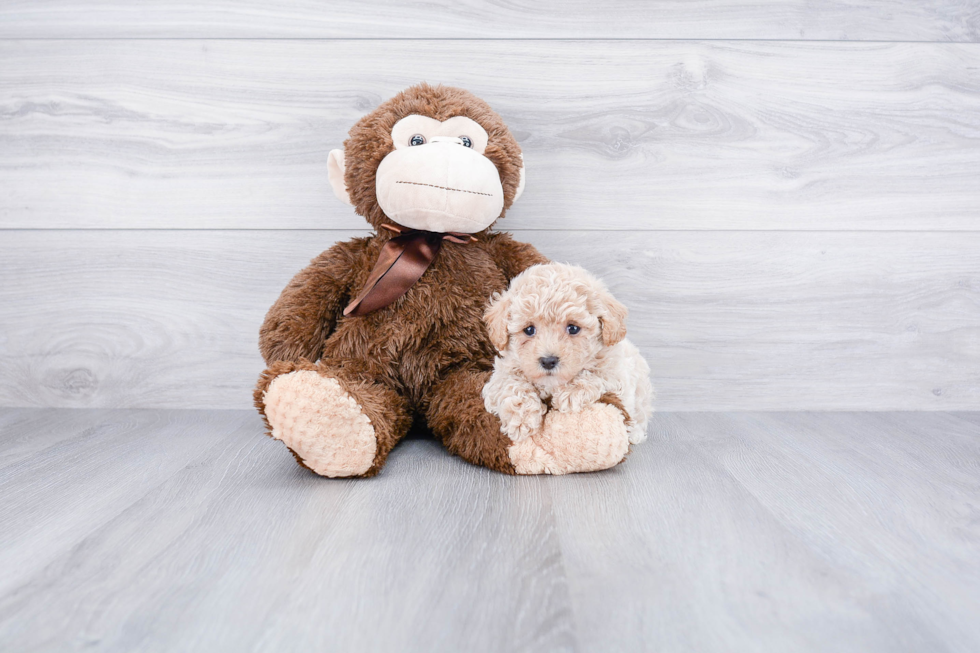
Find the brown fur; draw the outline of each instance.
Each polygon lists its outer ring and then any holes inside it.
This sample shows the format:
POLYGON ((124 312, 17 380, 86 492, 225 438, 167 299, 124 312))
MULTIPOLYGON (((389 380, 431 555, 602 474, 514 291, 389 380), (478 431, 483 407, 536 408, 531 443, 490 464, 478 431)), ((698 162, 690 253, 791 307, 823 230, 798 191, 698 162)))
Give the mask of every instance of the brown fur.
POLYGON ((421 416, 446 447, 469 462, 507 473, 515 473, 508 452, 509 440, 501 434, 499 420, 486 412, 480 392, 491 372, 494 350, 482 321, 483 311, 493 293, 505 290, 509 280, 531 265, 547 261, 532 246, 516 242, 508 234, 480 231, 475 242, 463 245, 447 241, 426 273, 405 295, 387 307, 362 317, 344 317, 341 310, 364 284, 390 234, 379 225, 390 222, 378 206, 375 194, 375 175, 378 164, 393 148, 389 131, 400 118, 416 113, 443 120, 459 114, 478 121, 491 137, 485 153, 498 169, 504 190, 505 208, 510 206, 519 183, 521 151, 503 121, 484 102, 464 90, 424 84, 409 89, 381 105, 354 125, 345 144, 345 182, 356 211, 379 231, 372 236, 339 243, 319 256, 293 279, 270 310, 260 331, 260 350, 269 367, 259 379, 254 401, 264 419, 263 395, 273 379, 284 373, 308 368, 335 379, 356 399, 374 427, 379 442, 374 464, 365 476, 378 473, 392 447, 409 432, 413 416, 421 416))
POLYGON ((622 411, 626 424, 628 425, 632 423, 632 419, 627 411, 620 398, 613 393, 609 393, 605 393, 599 398, 598 403, 602 403, 611 405, 622 411))

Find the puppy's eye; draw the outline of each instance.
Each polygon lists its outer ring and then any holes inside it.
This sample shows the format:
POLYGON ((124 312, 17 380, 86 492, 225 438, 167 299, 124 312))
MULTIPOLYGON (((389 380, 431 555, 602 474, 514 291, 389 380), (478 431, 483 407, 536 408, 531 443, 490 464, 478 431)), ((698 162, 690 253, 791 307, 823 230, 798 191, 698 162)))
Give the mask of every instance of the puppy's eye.
POLYGON ((566 328, 567 333, 571 335, 575 335, 579 333, 580 331, 580 327, 576 325, 572 324, 568 324, 566 328))
POLYGON ((472 147, 472 140, 467 136, 461 136, 459 137, 465 147, 470 148, 472 147))
POLYGON ((420 134, 416 134, 411 137, 410 142, 410 146, 416 146, 420 145, 425 144, 426 141, 424 136, 420 134))
POLYGON ((523 329, 523 333, 529 337, 531 337, 535 335, 536 331, 535 327, 533 325, 529 325, 523 329))

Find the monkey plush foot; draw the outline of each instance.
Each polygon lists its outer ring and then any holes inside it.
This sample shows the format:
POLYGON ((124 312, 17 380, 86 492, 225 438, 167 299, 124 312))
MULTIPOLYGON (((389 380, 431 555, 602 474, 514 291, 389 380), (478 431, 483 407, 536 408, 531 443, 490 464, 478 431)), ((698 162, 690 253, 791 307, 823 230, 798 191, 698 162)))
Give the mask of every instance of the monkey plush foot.
POLYGON ((323 376, 312 370, 300 370, 278 376, 272 381, 264 395, 265 414, 272 429, 271 436, 285 443, 312 471, 327 477, 345 477, 362 475, 371 468, 377 451, 377 441, 374 428, 356 400, 344 391, 336 379, 323 376))
POLYGON ((517 474, 562 474, 595 471, 613 467, 624 459, 629 449, 629 438, 623 413, 615 406, 603 403, 594 403, 580 412, 567 412, 549 411, 542 427, 536 434, 512 445, 508 451, 517 474))

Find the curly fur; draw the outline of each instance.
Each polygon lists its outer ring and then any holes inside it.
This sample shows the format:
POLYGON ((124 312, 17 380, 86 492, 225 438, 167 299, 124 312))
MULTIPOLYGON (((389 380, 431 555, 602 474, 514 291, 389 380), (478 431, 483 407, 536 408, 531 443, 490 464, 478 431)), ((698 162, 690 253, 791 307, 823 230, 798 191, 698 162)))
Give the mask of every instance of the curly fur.
POLYGON ((625 339, 627 310, 609 292, 603 283, 581 267, 557 263, 534 265, 512 280, 508 290, 494 297, 484 316, 491 339, 500 352, 494 363, 494 372, 482 392, 486 409, 499 417, 503 432, 517 443, 534 434, 541 428, 548 406, 561 413, 580 412, 608 393, 618 397, 630 418, 628 429, 630 442, 635 444, 644 440, 649 415, 652 411, 653 389, 649 379, 650 369, 634 344, 625 339))

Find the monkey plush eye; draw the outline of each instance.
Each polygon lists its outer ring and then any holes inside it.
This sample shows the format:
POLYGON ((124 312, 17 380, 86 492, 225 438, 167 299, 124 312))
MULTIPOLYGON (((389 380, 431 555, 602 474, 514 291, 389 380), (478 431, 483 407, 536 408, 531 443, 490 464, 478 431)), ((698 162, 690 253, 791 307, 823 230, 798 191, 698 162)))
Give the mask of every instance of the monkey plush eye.
POLYGON ((416 134, 411 137, 410 142, 411 146, 423 145, 426 141, 424 136, 420 134, 416 134))
POLYGON ((534 336, 536 331, 535 327, 533 325, 529 325, 523 329, 524 334, 530 337, 534 336))
POLYGON ((465 147, 471 148, 472 146, 472 140, 467 136, 461 136, 459 137, 465 147))
POLYGON ((575 335, 579 333, 580 331, 580 327, 576 325, 572 324, 568 324, 566 328, 567 333, 571 335, 575 335))

